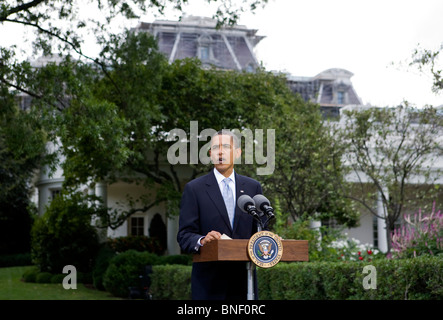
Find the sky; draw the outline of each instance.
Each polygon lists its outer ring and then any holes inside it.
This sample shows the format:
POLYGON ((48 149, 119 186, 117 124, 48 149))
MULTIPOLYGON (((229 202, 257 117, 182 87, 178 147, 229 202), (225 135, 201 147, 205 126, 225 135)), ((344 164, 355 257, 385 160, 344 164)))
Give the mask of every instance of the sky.
MULTIPOLYGON (((267 70, 286 72, 294 76, 312 77, 330 68, 340 68, 348 70, 354 74, 351 80, 356 91, 363 103, 379 107, 396 106, 405 100, 419 108, 427 104, 435 106, 443 105, 443 93, 435 95, 432 91, 432 78, 430 72, 420 73, 417 68, 407 67, 416 48, 439 50, 443 42, 443 29, 440 24, 443 13, 443 0, 373 0, 369 1, 357 0, 270 0, 264 7, 258 7, 254 13, 243 12, 238 23, 252 29, 258 29, 257 34, 265 37, 255 48, 256 57, 267 70)), ((211 17, 219 4, 207 4, 205 0, 189 0, 189 4, 183 6, 185 14, 211 17)), ((172 10, 167 10, 165 16, 146 15, 130 23, 135 27, 140 21, 152 22, 156 19, 177 20, 180 14, 172 10)), ((20 39, 15 33, 0 24, 0 44, 8 43, 6 38, 20 39)), ((235 4, 241 0, 229 0, 235 4)))
MULTIPOLYGON (((262 62, 267 70, 284 71, 296 76, 312 77, 329 68, 340 68, 348 70, 355 75, 350 79, 363 103, 381 107, 399 105, 404 99, 418 107, 428 104, 436 106, 443 105, 443 93, 437 95, 432 92, 432 78, 429 72, 421 73, 415 68, 407 67, 416 48, 423 48, 438 50, 443 43, 443 28, 441 24, 441 18, 443 14, 443 0, 373 0, 369 1, 357 0, 270 0, 264 8, 258 8, 254 14, 245 13, 240 16, 239 24, 258 30, 257 34, 266 36, 257 46, 255 51, 258 60, 262 62)), ((214 10, 203 1, 191 0, 192 4, 184 8, 186 13, 193 15, 210 15, 214 10)))

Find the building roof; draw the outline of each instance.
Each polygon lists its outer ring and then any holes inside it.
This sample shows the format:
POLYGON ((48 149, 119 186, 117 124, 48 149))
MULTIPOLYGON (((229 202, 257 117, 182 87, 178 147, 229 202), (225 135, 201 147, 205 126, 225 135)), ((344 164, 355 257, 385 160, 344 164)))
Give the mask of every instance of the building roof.
POLYGON ((338 117, 340 108, 344 107, 346 105, 362 105, 362 102, 355 90, 350 79, 354 74, 344 69, 332 68, 324 71, 312 77, 303 77, 288 75, 287 74, 288 84, 292 91, 301 95, 302 98, 306 101, 310 101, 319 104, 325 117, 338 117))
POLYGON ((200 59, 204 66, 214 66, 221 69, 240 70, 252 71, 259 66, 253 50, 257 43, 258 43, 265 37, 256 35, 257 30, 253 29, 249 29, 241 25, 237 25, 230 27, 226 26, 216 29, 217 22, 213 19, 205 17, 191 16, 184 16, 181 21, 157 20, 151 23, 140 23, 135 29, 135 31, 146 31, 151 33, 158 39, 159 50, 166 55, 170 63, 177 59, 192 58, 196 57, 200 59))
MULTIPOLYGON (((244 25, 224 26, 217 28, 217 21, 211 18, 195 16, 184 16, 181 21, 157 20, 151 23, 142 22, 134 30, 138 32, 149 32, 155 36, 158 41, 159 50, 165 54, 170 63, 178 59, 191 58, 200 58, 204 67, 214 67, 227 70, 240 70, 253 71, 260 66, 254 54, 254 47, 265 37, 257 35, 257 29, 249 29, 244 25)), ((330 68, 312 77, 302 77, 285 74, 288 84, 292 91, 301 95, 304 100, 318 103, 321 107, 326 116, 338 116, 340 108, 348 104, 361 105, 362 103, 355 90, 350 79, 354 75, 350 71, 338 68, 330 68)))

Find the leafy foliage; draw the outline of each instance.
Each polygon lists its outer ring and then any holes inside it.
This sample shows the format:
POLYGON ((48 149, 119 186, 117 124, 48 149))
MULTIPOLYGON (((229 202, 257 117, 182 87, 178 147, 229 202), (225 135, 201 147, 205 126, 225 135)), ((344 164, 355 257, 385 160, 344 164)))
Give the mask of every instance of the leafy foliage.
POLYGON ((157 238, 150 238, 146 236, 128 236, 126 237, 120 237, 108 239, 107 244, 116 252, 123 252, 128 250, 145 251, 157 254, 162 254, 166 250, 160 244, 157 238))
POLYGON ((441 65, 440 60, 440 54, 443 47, 442 45, 438 50, 424 49, 417 47, 414 51, 412 55, 412 61, 408 64, 411 66, 416 66, 420 72, 427 73, 427 69, 429 68, 429 71, 433 79, 433 84, 432 88, 433 92, 438 93, 443 89, 443 82, 441 65))
POLYGON ((346 192, 349 197, 362 205, 379 218, 386 220, 387 225, 388 243, 396 221, 400 216, 406 206, 414 207, 425 200, 432 201, 439 191, 438 186, 434 186, 434 182, 438 178, 440 171, 433 168, 435 161, 440 153, 440 148, 443 119, 437 114, 437 110, 431 107, 427 107, 419 110, 412 108, 406 103, 392 109, 386 109, 368 108, 363 110, 345 111, 345 116, 340 126, 341 138, 347 146, 345 155, 347 165, 357 180, 352 191, 346 192), (380 215, 372 205, 379 195, 387 213, 380 215), (423 188, 415 188, 412 194, 407 193, 407 185, 419 182, 423 188))
POLYGON ((405 224, 395 229, 392 235, 392 251, 391 256, 394 258, 411 258, 423 255, 437 255, 443 252, 443 215, 440 210, 436 211, 435 202, 429 214, 424 213, 420 210, 413 215, 411 214, 404 217, 405 224))
POLYGON ((0 83, 0 182, 0 254, 7 254, 29 252, 30 248, 30 240, 29 233, 35 212, 35 208, 29 200, 31 190, 30 186, 35 170, 45 163, 45 147, 46 136, 37 116, 34 112, 22 110, 18 108, 15 95, 10 92, 0 83))
MULTIPOLYGON (((58 59, 57 63, 49 63, 36 69, 26 62, 17 63, 11 51, 5 50, 3 55, 8 61, 1 70, 5 84, 34 97, 30 106, 38 111, 50 138, 57 145, 65 178, 64 187, 73 190, 83 183, 93 187, 95 183, 105 181, 110 184, 120 179, 142 185, 148 190, 156 190, 137 199, 127 198, 130 209, 114 208, 102 221, 104 226, 118 228, 134 211, 144 212, 163 202, 167 202, 167 214, 177 214, 183 184, 209 169, 209 165, 189 164, 186 176, 180 176, 178 167, 167 163, 165 157, 171 143, 167 138, 170 131, 176 128, 182 129, 189 135, 190 121, 198 121, 200 131, 208 128, 223 129, 272 129, 276 130, 275 169, 272 176, 259 176, 266 193, 281 202, 283 210, 295 220, 321 213, 324 218, 332 216, 349 225, 355 224, 356 217, 347 202, 333 185, 332 181, 342 179, 340 169, 340 153, 322 125, 318 106, 306 103, 299 97, 294 96, 287 86, 284 78, 262 70, 252 73, 203 69, 197 60, 189 59, 168 64, 166 58, 158 52, 155 39, 146 33, 126 32, 99 38, 102 49, 98 57, 93 59, 74 59, 69 50, 62 50, 66 55, 58 59)), ((257 163, 265 156, 255 152, 255 164, 238 166, 239 172, 256 176, 257 163)), ((76 2, 68 1, 63 18, 69 19, 76 2)), ((124 10, 125 2, 116 1, 113 13, 119 8, 129 15, 132 6, 124 10)), ((69 45, 74 44, 60 33, 51 35, 69 45)), ((47 5, 54 7, 61 4, 55 1, 47 5)), ((198 141, 200 147, 208 141, 198 141)), ((82 53, 74 43, 75 51, 82 53)), ((44 16, 42 22, 50 17, 44 16)), ((135 3, 142 5, 144 1, 135 3)))
POLYGON ((32 241, 31 255, 34 263, 39 267, 40 271, 47 271, 53 273, 60 273, 66 265, 74 265, 79 272, 88 272, 92 270, 93 262, 98 250, 98 238, 96 229, 91 224, 91 219, 96 216, 98 209, 88 206, 78 194, 69 195, 62 194, 53 199, 45 214, 37 219, 33 226, 31 235, 32 241))

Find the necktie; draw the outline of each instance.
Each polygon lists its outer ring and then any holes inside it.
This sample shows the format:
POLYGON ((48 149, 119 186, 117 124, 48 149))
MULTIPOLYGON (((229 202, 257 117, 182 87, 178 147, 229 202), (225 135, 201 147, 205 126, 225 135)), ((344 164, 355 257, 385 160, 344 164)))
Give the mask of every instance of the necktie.
POLYGON ((226 207, 231 225, 231 227, 233 227, 234 217, 235 207, 233 195, 232 191, 229 185, 230 178, 226 178, 222 180, 224 184, 223 191, 223 196, 226 207))

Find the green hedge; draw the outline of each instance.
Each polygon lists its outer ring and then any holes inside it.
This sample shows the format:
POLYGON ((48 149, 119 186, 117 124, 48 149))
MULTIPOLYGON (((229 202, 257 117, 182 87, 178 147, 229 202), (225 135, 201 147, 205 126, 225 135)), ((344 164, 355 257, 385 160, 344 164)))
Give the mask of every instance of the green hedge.
MULTIPOLYGON (((370 263, 354 262, 319 262, 297 263, 281 263, 270 269, 258 269, 259 299, 264 300, 401 300, 443 299, 443 256, 424 256, 412 259, 390 260, 377 260, 370 263), (372 274, 363 274, 363 267, 370 264, 376 268, 376 289, 363 289, 363 278, 372 274)), ((151 291, 154 299, 178 300, 183 299, 190 299, 190 288, 191 266, 168 265, 170 266, 157 266, 153 268, 151 291)))
POLYGON ((128 287, 135 287, 140 285, 140 280, 139 276, 144 273, 144 269, 146 265, 157 265, 159 258, 157 255, 147 252, 141 252, 134 250, 128 250, 113 257, 110 262, 103 276, 103 283, 105 290, 118 297, 128 297, 128 287))
POLYGON ((142 252, 150 252, 159 255, 163 254, 165 250, 161 245, 158 239, 142 235, 137 236, 125 236, 114 238, 108 238, 107 242, 111 249, 116 252, 122 252, 130 250, 134 250, 142 252))
POLYGON ((153 272, 151 276, 152 281, 150 291, 154 300, 181 300, 185 299, 187 300, 191 299, 191 271, 192 267, 187 265, 159 265, 153 267, 153 272))
POLYGON ((258 269, 259 299, 276 300, 328 300, 332 299, 337 300, 401 300, 405 299, 420 300, 443 299, 443 257, 425 256, 412 259, 387 260, 377 260, 370 263, 352 262, 281 263, 270 269, 258 269), (363 274, 363 267, 370 264, 376 268, 376 289, 363 289, 363 279, 370 274, 363 274))
POLYGON ((32 264, 31 257, 31 253, 20 253, 18 254, 17 254, 0 255, 0 267, 23 266, 33 265, 32 264))
MULTIPOLYGON (((148 265, 154 266, 165 265, 189 265, 191 262, 191 255, 159 256, 153 253, 136 251, 132 249, 118 254, 112 257, 103 275, 103 285, 105 290, 116 296, 125 298, 128 297, 128 287, 138 287, 140 284, 140 280, 139 276, 145 273, 144 268, 148 265)), ((177 277, 169 276, 169 281, 175 281, 181 285, 181 283, 177 277)), ((177 294, 173 293, 166 296, 172 296, 177 297, 177 294)))

